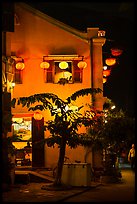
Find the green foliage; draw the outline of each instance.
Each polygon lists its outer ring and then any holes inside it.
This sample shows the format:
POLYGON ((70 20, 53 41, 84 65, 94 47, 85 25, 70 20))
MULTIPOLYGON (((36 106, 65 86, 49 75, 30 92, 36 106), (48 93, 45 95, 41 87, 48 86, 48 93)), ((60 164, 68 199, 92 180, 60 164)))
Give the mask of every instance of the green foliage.
POLYGON ((99 142, 103 148, 105 148, 109 146, 107 145, 120 146, 121 142, 125 142, 125 144, 132 143, 135 139, 135 119, 128 116, 121 110, 113 109, 113 111, 111 108, 104 110, 101 115, 98 116, 94 121, 94 122, 93 126, 89 128, 89 134, 92 140, 94 140, 94 144, 95 143, 99 142))
POLYGON ((58 82, 60 84, 64 85, 68 83, 69 83, 69 79, 65 78, 60 78, 58 82))
MULTIPOLYGON (((11 103, 12 107, 15 107, 16 103, 17 105, 22 104, 22 107, 26 106, 27 107, 29 111, 41 110, 42 111, 48 109, 53 117, 53 120, 50 120, 46 122, 45 129, 50 131, 50 137, 45 139, 44 142, 46 142, 49 147, 54 147, 55 142, 58 145, 59 149, 59 154, 57 172, 56 177, 54 183, 54 185, 59 186, 61 183, 61 177, 63 166, 65 154, 66 145, 70 146, 71 148, 75 148, 76 146, 80 144, 84 144, 84 140, 82 139, 81 134, 78 133, 78 128, 82 126, 82 125, 87 126, 91 125, 92 121, 88 118, 80 113, 81 108, 83 108, 83 106, 78 107, 76 110, 71 109, 71 102, 76 100, 78 97, 82 96, 82 97, 91 93, 93 97, 93 94, 100 93, 102 89, 96 89, 86 88, 88 89, 83 89, 78 91, 74 93, 64 101, 56 95, 52 93, 49 93, 37 94, 27 97, 21 97, 17 99, 14 98, 11 103), (34 106, 30 106, 35 103, 35 102, 39 102, 40 103, 34 106)), ((36 145, 40 145, 39 143, 36 145)))
POLYGON ((15 105, 22 105, 22 107, 26 106, 30 112, 31 109, 32 111, 49 109, 51 116, 54 116, 54 119, 46 122, 45 129, 50 131, 50 138, 46 139, 45 142, 46 142, 48 146, 54 146, 55 143, 59 145, 60 148, 61 137, 65 137, 66 138, 66 142, 70 147, 74 148, 81 143, 81 144, 85 144, 82 138, 78 132, 78 127, 81 127, 82 125, 87 126, 91 125, 92 121, 88 118, 84 116, 80 113, 80 111, 83 107, 84 106, 77 107, 79 108, 75 111, 71 109, 71 102, 76 100, 77 98, 82 97, 89 94, 95 94, 100 93, 103 91, 99 88, 95 89, 87 88, 86 89, 82 89, 74 93, 64 101, 56 95, 52 93, 49 93, 35 94, 31 96, 27 97, 13 98, 11 102, 11 106, 15 109, 15 105), (36 103, 34 102, 38 102, 40 103, 34 106, 31 105, 36 103))

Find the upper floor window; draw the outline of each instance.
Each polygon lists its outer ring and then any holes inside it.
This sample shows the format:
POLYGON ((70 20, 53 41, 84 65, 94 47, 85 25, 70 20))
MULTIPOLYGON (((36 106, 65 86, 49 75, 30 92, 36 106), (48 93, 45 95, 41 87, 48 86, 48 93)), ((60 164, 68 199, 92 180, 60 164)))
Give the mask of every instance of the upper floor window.
POLYGON ((82 83, 82 71, 83 73, 82 69, 80 69, 77 65, 79 61, 78 60, 70 61, 66 61, 68 65, 67 68, 64 69, 60 68, 59 63, 62 61, 55 61, 53 60, 48 63, 50 63, 50 67, 48 69, 44 69, 44 78, 46 83, 63 83, 63 81, 67 81, 67 83, 82 83))

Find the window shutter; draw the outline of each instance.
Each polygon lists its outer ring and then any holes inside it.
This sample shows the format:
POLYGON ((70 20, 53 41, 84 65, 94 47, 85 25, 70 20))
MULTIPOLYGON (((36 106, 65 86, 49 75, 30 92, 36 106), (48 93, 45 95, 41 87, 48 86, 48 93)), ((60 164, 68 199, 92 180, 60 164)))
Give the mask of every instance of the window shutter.
POLYGON ((78 60, 74 60, 76 61, 73 61, 73 77, 74 83, 82 83, 82 73, 83 73, 82 69, 79 69, 79 67, 77 65, 79 61, 78 60))
POLYGON ((54 65, 53 61, 46 61, 50 63, 50 67, 48 69, 44 69, 44 77, 45 83, 53 83, 53 65, 54 65))
POLYGON ((17 70, 15 67, 14 78, 14 82, 17 84, 22 84, 23 82, 23 78, 22 80, 23 76, 23 70, 17 70))

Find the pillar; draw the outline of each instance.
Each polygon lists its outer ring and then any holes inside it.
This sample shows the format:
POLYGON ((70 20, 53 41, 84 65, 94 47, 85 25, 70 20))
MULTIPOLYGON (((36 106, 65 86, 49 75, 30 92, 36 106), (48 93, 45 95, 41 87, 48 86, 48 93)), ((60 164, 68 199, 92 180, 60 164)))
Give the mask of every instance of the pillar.
POLYGON ((90 46, 91 46, 91 56, 92 68, 91 66, 92 72, 92 88, 100 88, 102 91, 101 93, 97 94, 94 95, 93 104, 95 108, 99 110, 103 110, 104 96, 103 98, 103 62, 102 51, 102 47, 104 44, 106 39, 102 37, 95 37, 97 38, 92 38, 90 46))

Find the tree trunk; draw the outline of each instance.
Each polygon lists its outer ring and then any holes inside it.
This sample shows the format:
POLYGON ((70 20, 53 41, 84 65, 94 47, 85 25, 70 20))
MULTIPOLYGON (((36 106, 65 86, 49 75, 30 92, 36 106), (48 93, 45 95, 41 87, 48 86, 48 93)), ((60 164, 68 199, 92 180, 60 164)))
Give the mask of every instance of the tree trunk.
POLYGON ((62 184, 61 181, 63 167, 65 154, 66 144, 66 137, 63 137, 62 135, 61 141, 59 153, 59 157, 57 167, 57 172, 54 183, 55 186, 58 186, 62 184))

